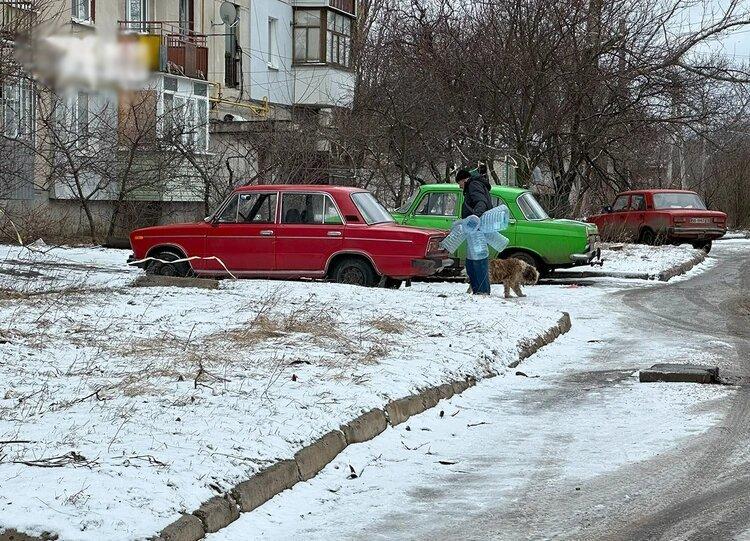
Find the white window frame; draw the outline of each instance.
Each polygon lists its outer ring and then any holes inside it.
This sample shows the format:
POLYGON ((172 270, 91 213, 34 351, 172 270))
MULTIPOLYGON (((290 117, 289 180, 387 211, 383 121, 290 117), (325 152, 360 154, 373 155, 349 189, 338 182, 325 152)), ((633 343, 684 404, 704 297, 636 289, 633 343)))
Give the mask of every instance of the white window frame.
POLYGON ((274 17, 268 17, 268 44, 267 61, 269 69, 278 69, 278 19, 274 17))
POLYGON ((73 148, 81 150, 93 150, 92 132, 91 128, 92 120, 92 113, 91 108, 92 102, 90 94, 83 92, 74 92, 61 98, 58 104, 57 120, 61 125, 62 135, 67 139, 66 143, 71 142, 73 148))
POLYGON ((161 80, 157 110, 160 120, 160 135, 166 138, 168 126, 166 122, 169 112, 166 107, 165 96, 171 96, 173 112, 170 116, 172 125, 181 130, 181 140, 182 144, 193 147, 197 152, 207 152, 209 140, 208 129, 209 104, 207 83, 203 83, 188 79, 182 79, 170 76, 164 76, 161 80), (166 89, 164 83, 167 77, 177 80, 177 90, 166 89), (195 92, 196 85, 204 85, 205 94, 199 94, 195 92), (186 91, 188 86, 193 92, 186 91))
POLYGON ((149 19, 148 15, 150 7, 150 3, 149 0, 125 0, 125 19, 129 22, 128 29, 132 31, 144 32, 148 31, 146 23, 149 19), (132 8, 134 3, 138 4, 138 6, 140 13, 134 15, 132 8))
POLYGON ((92 13, 92 0, 71 0, 71 17, 73 21, 77 22, 90 24, 93 22, 92 13))
POLYGON ((13 139, 32 140, 35 122, 34 84, 30 79, 22 77, 9 78, 3 86, 1 103, 2 107, 2 118, 3 134, 7 137, 13 139))

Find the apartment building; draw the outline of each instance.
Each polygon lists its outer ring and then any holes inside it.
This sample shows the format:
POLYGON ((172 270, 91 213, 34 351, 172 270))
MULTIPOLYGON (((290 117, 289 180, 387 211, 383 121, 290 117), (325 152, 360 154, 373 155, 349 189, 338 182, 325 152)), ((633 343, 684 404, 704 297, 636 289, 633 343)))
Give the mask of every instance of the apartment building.
MULTIPOLYGON (((70 235, 98 232, 100 236, 121 235, 130 226, 199 218, 210 205, 207 184, 226 171, 210 160, 234 141, 240 147, 267 125, 293 127, 291 111, 303 109, 314 117, 325 119, 333 108, 349 106, 354 80, 351 68, 351 39, 356 13, 355 0, 31 0, 0 0, 0 61, 2 142, 0 160, 6 179, 0 181, 0 221, 14 215, 18 224, 43 215, 57 231, 70 235), (137 43, 146 50, 151 75, 134 88, 91 83, 84 74, 66 74, 75 84, 52 88, 20 63, 12 47, 17 40, 42 33, 80 38, 83 52, 89 39, 114 40, 121 44, 137 43)), ((259 169, 257 152, 237 152, 225 159, 232 162, 234 182, 246 172, 259 169)))

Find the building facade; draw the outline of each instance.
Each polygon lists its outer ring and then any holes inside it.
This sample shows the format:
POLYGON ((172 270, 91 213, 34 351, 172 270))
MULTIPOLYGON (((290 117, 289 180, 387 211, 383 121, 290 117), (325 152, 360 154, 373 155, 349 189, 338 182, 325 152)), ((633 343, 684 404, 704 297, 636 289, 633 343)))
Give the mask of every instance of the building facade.
MULTIPOLYGON (((0 30, 3 40, 0 62, 3 177, 0 181, 0 224, 13 218, 13 227, 33 236, 49 230, 64 236, 121 237, 132 227, 202 217, 220 191, 251 177, 259 179, 265 175, 262 143, 267 139, 266 127, 287 134, 296 130, 296 110, 323 123, 335 108, 348 107, 352 96, 351 43, 356 14, 354 0, 29 0, 0 0, 0 30), (149 67, 148 77, 136 82, 126 77, 128 58, 115 58, 108 50, 127 57, 129 44, 135 44, 149 67), (34 62, 24 63, 14 46, 19 39, 37 38, 34 62), (55 71, 64 63, 68 68, 51 76, 43 61, 56 57, 55 71), (83 57, 97 66, 75 65, 83 57)), ((325 153, 325 141, 316 146, 325 153)))

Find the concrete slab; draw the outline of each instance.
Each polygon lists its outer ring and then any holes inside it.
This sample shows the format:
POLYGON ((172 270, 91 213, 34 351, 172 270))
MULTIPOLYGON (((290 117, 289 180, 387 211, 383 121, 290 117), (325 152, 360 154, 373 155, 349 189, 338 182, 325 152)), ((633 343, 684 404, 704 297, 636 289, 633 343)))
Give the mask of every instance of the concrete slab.
POLYGON ((219 285, 218 280, 214 279, 191 277, 173 277, 154 275, 140 275, 132 284, 133 287, 182 287, 208 289, 217 289, 219 285))
POLYGON ((711 367, 700 365, 663 363, 654 365, 651 368, 639 371, 639 378, 640 382, 677 382, 700 383, 718 383, 718 367, 711 367))

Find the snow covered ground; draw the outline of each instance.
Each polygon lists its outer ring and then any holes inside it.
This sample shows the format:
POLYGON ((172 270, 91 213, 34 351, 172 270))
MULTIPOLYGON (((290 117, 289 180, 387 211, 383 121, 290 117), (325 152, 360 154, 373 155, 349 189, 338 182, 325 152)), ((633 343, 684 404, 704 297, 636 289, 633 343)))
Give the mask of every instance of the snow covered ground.
POLYGON ((310 282, 222 281, 219 290, 129 287, 140 271, 123 266, 128 252, 95 248, 43 249, 34 252, 4 245, 0 250, 0 527, 14 527, 32 534, 52 529, 64 540, 126 540, 148 537, 179 516, 275 460, 291 457, 298 448, 363 412, 420 388, 499 368, 516 359, 519 343, 546 330, 557 321, 566 302, 539 305, 523 299, 502 300, 498 289, 490 299, 468 296, 464 285, 424 284, 395 291, 310 282))
POLYGON ((556 272, 560 277, 564 277, 566 273, 578 273, 582 271, 605 275, 642 274, 654 279, 660 273, 690 260, 701 252, 688 245, 674 246, 670 245, 658 246, 650 246, 638 244, 626 244, 604 243, 602 251, 602 257, 605 261, 603 266, 599 267, 582 266, 569 269, 561 269, 556 272))
MULTIPOLYGON (((638 384, 637 370, 653 363, 688 358, 693 362, 713 361, 703 342, 696 348, 681 338, 654 333, 646 341, 640 336, 622 336, 621 318, 627 317, 611 294, 628 289, 674 287, 663 283, 606 280, 598 287, 554 285, 529 288, 528 303, 539 307, 565 305, 574 321, 572 330, 521 364, 517 370, 483 382, 369 441, 349 447, 313 479, 279 495, 220 532, 208 536, 209 541, 324 539, 503 539, 548 538, 510 529, 543 516, 553 525, 549 538, 577 538, 567 523, 555 524, 554 510, 544 510, 545 499, 524 500, 522 495, 535 488, 541 493, 571 501, 592 478, 675 451, 682 442, 711 428, 725 414, 721 400, 735 391, 728 387, 687 384, 638 384), (612 344, 617 344, 622 354, 612 355, 612 344), (350 478, 351 467, 358 477, 350 478)), ((604 506, 581 505, 570 520, 576 524, 596 522, 604 506)), ((446 292, 461 287, 452 283, 439 285, 446 292)), ((705 269, 706 262, 689 272, 694 275, 705 269)))

